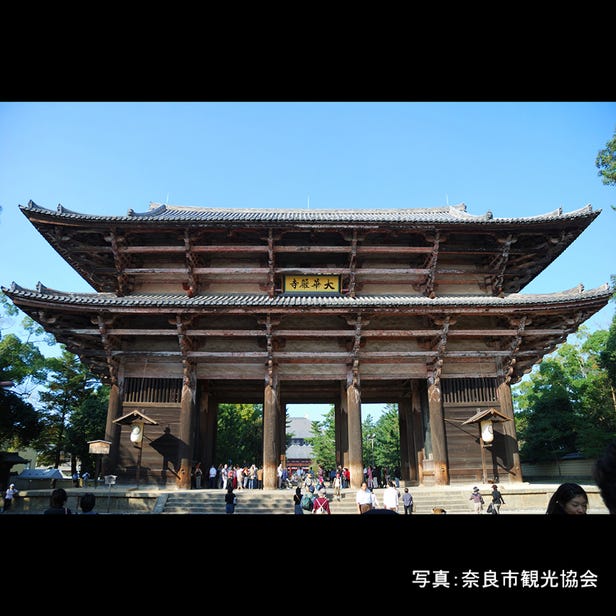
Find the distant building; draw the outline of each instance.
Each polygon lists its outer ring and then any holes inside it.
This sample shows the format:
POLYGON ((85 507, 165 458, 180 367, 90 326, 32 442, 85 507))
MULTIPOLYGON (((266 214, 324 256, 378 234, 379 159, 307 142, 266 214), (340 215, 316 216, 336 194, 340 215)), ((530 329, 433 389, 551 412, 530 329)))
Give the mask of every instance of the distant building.
POLYGON ((287 433, 291 435, 290 443, 286 450, 287 466, 292 473, 300 467, 304 470, 308 470, 312 463, 313 455, 313 450, 312 446, 306 443, 306 439, 312 436, 311 426, 312 422, 310 419, 303 417, 291 417, 288 424, 287 433))

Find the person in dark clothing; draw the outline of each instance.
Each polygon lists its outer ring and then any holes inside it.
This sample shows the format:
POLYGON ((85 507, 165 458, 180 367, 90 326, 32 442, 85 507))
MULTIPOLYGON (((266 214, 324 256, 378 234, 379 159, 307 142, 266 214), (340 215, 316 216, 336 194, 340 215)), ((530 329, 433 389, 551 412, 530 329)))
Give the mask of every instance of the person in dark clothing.
POLYGON ((402 498, 404 509, 404 515, 408 515, 413 513, 413 498, 407 486, 404 491, 402 498))
POLYGON ((560 485, 551 497, 545 514, 555 515, 583 515, 587 513, 588 503, 588 496, 584 488, 576 483, 567 482, 560 485))
POLYGON ((72 514, 72 510, 65 505, 68 499, 67 491, 62 488, 57 488, 52 491, 50 502, 50 507, 43 512, 46 515, 59 515, 72 514))
POLYGON ((295 490, 293 498, 294 506, 294 513, 298 515, 303 515, 303 511, 301 503, 302 497, 301 489, 298 485, 295 490))
POLYGON ((79 504, 82 512, 82 514, 97 514, 98 512, 94 510, 96 499, 95 495, 91 492, 87 492, 81 496, 79 504))
POLYGON ((491 514, 499 514, 501 505, 505 503, 501 493, 498 489, 498 485, 494 484, 492 486, 492 498, 491 507, 492 505, 491 514))
POLYGON ((225 509, 227 514, 233 514, 236 506, 237 502, 236 496, 233 491, 233 487, 232 486, 227 489, 227 493, 225 495, 225 509))
POLYGON ((601 496, 610 514, 616 514, 616 440, 613 440, 606 448, 602 454, 597 460, 593 469, 593 477, 600 490, 601 496))

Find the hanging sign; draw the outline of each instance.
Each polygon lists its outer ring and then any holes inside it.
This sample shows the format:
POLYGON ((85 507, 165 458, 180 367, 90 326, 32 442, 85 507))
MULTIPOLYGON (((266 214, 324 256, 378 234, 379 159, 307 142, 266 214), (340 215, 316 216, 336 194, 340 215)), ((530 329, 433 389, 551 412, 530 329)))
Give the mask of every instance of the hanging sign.
POLYGON ((340 275, 310 275, 306 276, 300 275, 285 275, 283 278, 283 285, 284 293, 289 294, 340 294, 340 275))

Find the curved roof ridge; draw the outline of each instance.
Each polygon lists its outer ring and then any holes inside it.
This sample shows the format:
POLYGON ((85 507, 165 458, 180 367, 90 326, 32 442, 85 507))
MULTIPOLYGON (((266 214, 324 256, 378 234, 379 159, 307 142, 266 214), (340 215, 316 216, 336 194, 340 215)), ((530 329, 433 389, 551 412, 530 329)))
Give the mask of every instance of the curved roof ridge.
POLYGON ((294 208, 277 207, 265 208, 252 207, 212 206, 193 206, 162 204, 150 202, 150 209, 148 213, 165 211, 171 213, 178 212, 214 213, 219 212, 240 214, 245 213, 251 214, 256 213, 291 213, 302 212, 308 214, 326 214, 330 215, 335 212, 376 214, 389 213, 448 213, 453 215, 459 212, 466 212, 466 205, 462 203, 457 205, 398 208, 305 208, 298 207, 294 208))
POLYGON ((546 293, 511 293, 505 297, 526 297, 530 298, 537 297, 558 297, 556 296, 570 297, 576 295, 580 295, 589 296, 602 294, 612 291, 609 282, 606 282, 598 286, 587 290, 584 285, 580 283, 574 287, 565 290, 546 293))
POLYGON ((132 219, 153 220, 163 217, 167 220, 185 220, 187 215, 194 214, 194 219, 198 220, 199 216, 220 214, 220 219, 232 216, 235 221, 245 215, 251 216, 253 220, 261 218, 265 220, 270 216, 275 216, 281 219, 292 215, 303 220, 317 220, 342 218, 350 221, 355 218, 375 220, 393 218, 400 221, 407 217, 428 217, 423 221, 431 221, 431 215, 446 223, 448 217, 450 222, 516 222, 520 223, 547 220, 557 218, 573 218, 599 214, 601 210, 593 211, 591 203, 567 213, 563 213, 562 207, 534 216, 512 217, 495 217, 490 209, 484 214, 475 215, 468 213, 466 204, 462 203, 455 205, 407 208, 342 208, 320 209, 293 208, 208 207, 172 205, 150 202, 148 211, 138 213, 131 207, 125 216, 84 213, 69 209, 59 203, 55 210, 38 205, 30 199, 27 206, 19 205, 22 211, 34 210, 53 215, 89 218, 99 220, 128 220, 132 219))
POLYGON ((43 296, 49 300, 54 296, 61 301, 70 298, 78 301, 125 304, 143 303, 149 305, 176 303, 199 306, 205 303, 220 305, 269 305, 273 306, 288 305, 307 305, 311 304, 368 306, 373 305, 440 305, 473 304, 491 306, 503 304, 549 301, 570 301, 575 294, 580 299, 590 299, 594 297, 609 296, 613 293, 608 282, 593 289, 585 290, 582 285, 563 291, 537 294, 521 293, 514 293, 503 296, 449 295, 430 298, 423 296, 414 296, 387 294, 372 296, 349 297, 345 296, 295 295, 281 295, 271 298, 267 295, 255 294, 200 294, 190 298, 182 293, 159 293, 118 296, 113 293, 75 292, 56 291, 39 283, 36 289, 28 289, 13 282, 10 289, 0 288, 4 293, 25 296, 43 296))
POLYGON ((555 209, 545 213, 532 216, 516 217, 504 217, 494 218, 493 220, 497 222, 502 221, 530 221, 528 222, 557 218, 567 218, 584 217, 590 215, 598 215, 602 210, 595 210, 594 212, 591 204, 586 204, 585 206, 569 212, 563 212, 563 208, 559 207, 555 209))

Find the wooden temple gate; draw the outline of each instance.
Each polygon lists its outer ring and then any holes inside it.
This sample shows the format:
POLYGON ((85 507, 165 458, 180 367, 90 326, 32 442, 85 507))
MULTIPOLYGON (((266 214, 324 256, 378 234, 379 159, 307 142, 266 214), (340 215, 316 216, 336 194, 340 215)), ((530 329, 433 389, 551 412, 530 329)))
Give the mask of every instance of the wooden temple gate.
POLYGON ((437 485, 481 480, 486 473, 500 482, 522 481, 510 387, 611 298, 609 285, 586 291, 581 286, 559 293, 526 296, 519 291, 549 264, 600 214, 589 207, 567 214, 557 211, 531 218, 505 219, 467 215, 465 206, 392 210, 259 210, 179 207, 153 204, 147 213, 108 217, 79 214, 59 206, 56 212, 30 202, 22 211, 59 254, 94 287, 95 293, 68 293, 38 285, 36 289, 2 288, 13 303, 45 328, 111 386, 105 438, 111 445, 103 470, 129 482, 136 468, 135 450, 130 441, 130 428, 116 421, 136 410, 150 418, 140 456, 146 482, 189 488, 192 464, 199 459, 206 467, 216 460, 217 407, 223 403, 262 403, 264 488, 276 487, 276 468, 284 453, 286 404, 321 403, 335 405, 336 461, 350 469, 352 486, 358 487, 363 475, 361 403, 393 403, 398 404, 402 481, 437 485), (491 425, 489 452, 476 424, 463 423, 484 410, 499 419, 491 425))

